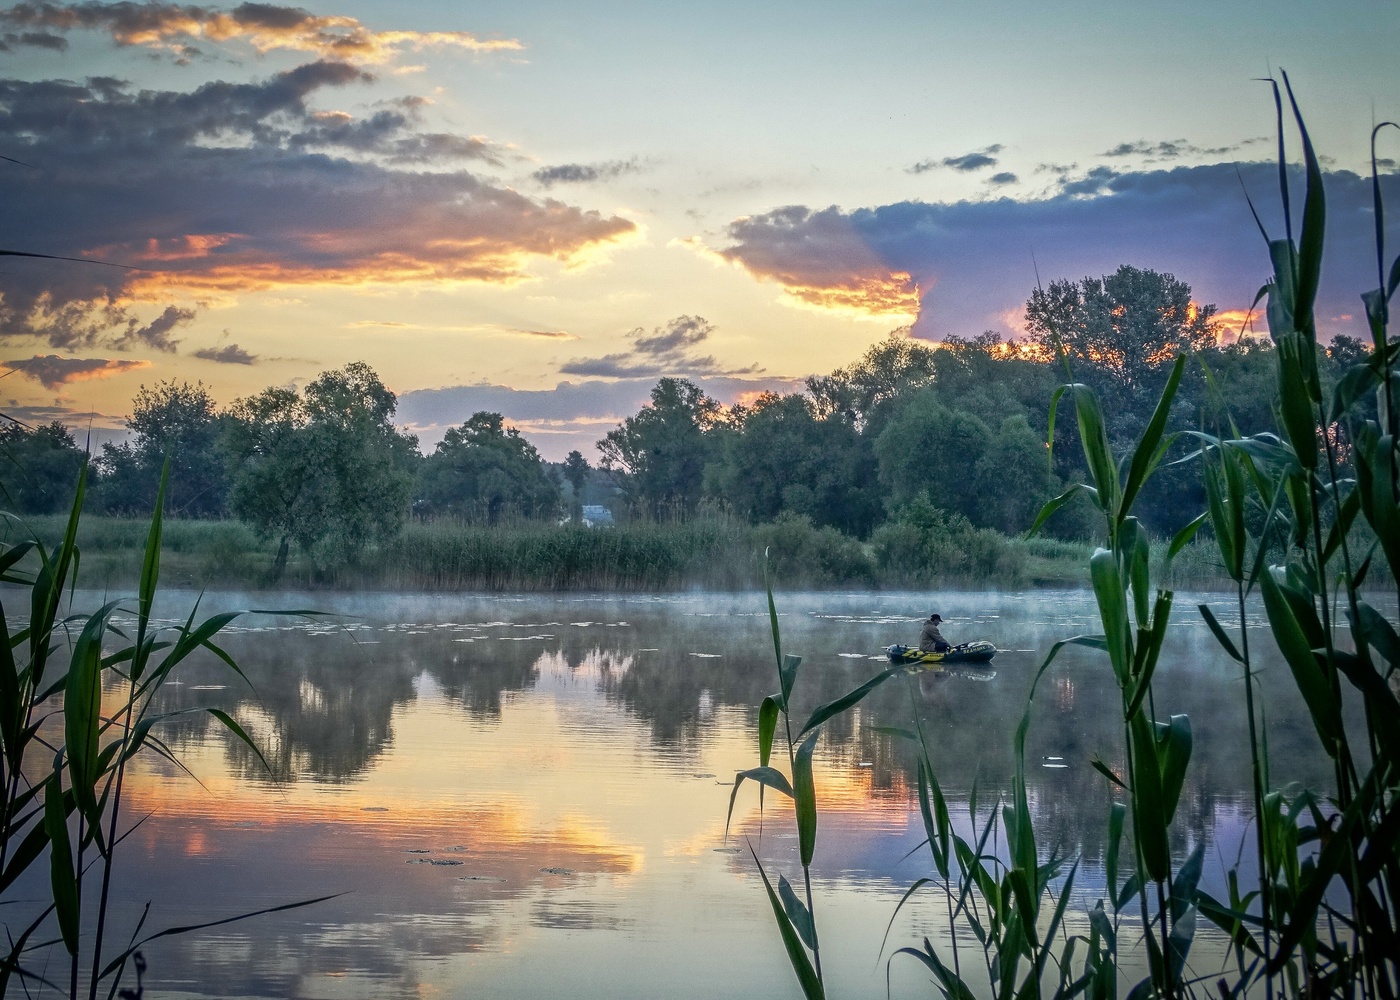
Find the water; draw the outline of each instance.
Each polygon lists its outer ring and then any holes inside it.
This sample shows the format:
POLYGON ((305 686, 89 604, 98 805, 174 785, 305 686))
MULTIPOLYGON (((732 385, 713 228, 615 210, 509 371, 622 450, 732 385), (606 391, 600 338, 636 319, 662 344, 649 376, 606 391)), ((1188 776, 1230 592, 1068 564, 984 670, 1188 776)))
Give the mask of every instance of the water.
MULTIPOLYGON (((756 765, 755 706, 777 686, 762 595, 491 597, 313 596, 279 599, 279 606, 336 610, 335 620, 246 619, 222 643, 246 671, 254 691, 210 656, 190 664, 161 710, 214 706, 233 714, 255 735, 268 766, 201 713, 178 717, 164 735, 190 774, 152 754, 130 772, 125 815, 150 816, 120 848, 115 907, 122 941, 149 899, 146 930, 218 919, 315 896, 342 893, 326 902, 150 944, 148 994, 164 997, 766 997, 799 995, 747 846, 752 842, 771 872, 800 877, 792 822, 771 794, 760 840, 757 794, 742 789, 728 840, 723 827, 735 770, 756 765)), ((1003 649, 992 668, 888 683, 856 710, 829 723, 817 753, 818 832, 814 891, 830 995, 883 996, 882 935, 901 893, 930 867, 922 839, 909 750, 872 726, 909 726, 916 706, 931 740, 939 778, 966 835, 968 794, 977 781, 982 808, 1011 782, 1011 739, 1036 666, 1055 640, 1097 629, 1088 593, 941 594, 936 601, 950 641, 989 637, 1003 649)), ((1205 888, 1223 895, 1223 868, 1240 855, 1250 876, 1249 791, 1241 681, 1183 594, 1157 678, 1157 714, 1190 713, 1196 747, 1179 813, 1180 849, 1207 840, 1205 888)), ((1119 697, 1105 659, 1071 647, 1041 685, 1026 753, 1037 829, 1085 860, 1076 898, 1080 914, 1103 894, 1101 861, 1109 796, 1092 758, 1119 767, 1119 697)), ((779 595, 785 650, 804 655, 797 716, 851 689, 883 667, 882 646, 915 640, 930 607, 927 594, 779 595)), ((1305 711, 1265 631, 1255 630, 1276 783, 1296 779, 1326 789, 1330 777, 1305 711)), ((889 950, 930 936, 946 941, 941 901, 931 896, 896 920, 889 950)), ((911 960, 895 963, 895 996, 933 995, 911 960)), ((1204 930, 1193 959, 1199 975, 1220 967, 1219 938, 1204 930)), ((269 604, 267 596, 204 595, 205 610, 269 604)), ((1235 620, 1232 597, 1204 595, 1228 629, 1235 620)))

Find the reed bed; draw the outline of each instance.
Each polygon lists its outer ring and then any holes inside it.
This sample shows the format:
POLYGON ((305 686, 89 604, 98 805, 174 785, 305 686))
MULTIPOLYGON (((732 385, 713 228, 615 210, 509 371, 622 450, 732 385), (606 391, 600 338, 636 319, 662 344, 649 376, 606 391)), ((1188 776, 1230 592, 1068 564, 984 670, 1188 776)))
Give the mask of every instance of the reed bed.
MULTIPOLYGON (((489 526, 445 519, 409 524, 396 539, 367 552, 354 563, 318 560, 316 553, 296 552, 276 586, 287 589, 378 589, 461 592, 656 591, 699 589, 735 591, 763 588, 763 551, 772 550, 772 567, 789 585, 809 589, 953 586, 975 588, 1086 584, 1084 545, 1039 539, 1012 539, 984 529, 942 540, 939 561, 911 569, 892 546, 858 540, 831 528, 818 528, 799 517, 754 526, 735 519, 715 517, 661 523, 632 522, 604 528, 542 522, 489 526)), ((268 588, 277 548, 237 521, 170 520, 165 527, 165 578, 173 586, 268 588)), ((133 518, 86 517, 78 529, 82 549, 81 584, 100 589, 116 589, 138 578, 147 525, 133 518)), ((64 524, 61 518, 37 516, 9 523, 9 541, 35 536, 48 542, 61 536, 64 524)))

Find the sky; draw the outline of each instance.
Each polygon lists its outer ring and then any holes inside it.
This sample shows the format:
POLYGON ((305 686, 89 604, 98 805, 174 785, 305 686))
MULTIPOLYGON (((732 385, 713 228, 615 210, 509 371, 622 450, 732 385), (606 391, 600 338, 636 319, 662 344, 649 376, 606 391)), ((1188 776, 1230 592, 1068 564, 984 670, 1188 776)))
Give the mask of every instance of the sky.
MULTIPOLYGON (((204 382, 220 404, 362 359, 399 395, 399 417, 429 451, 445 430, 483 408, 504 413, 550 460, 591 444, 642 404, 658 376, 689 377, 725 403, 800 387, 802 378, 848 364, 896 328, 922 339, 1023 334, 1023 305, 1035 283, 1110 273, 1123 263, 1173 273, 1237 326, 1270 268, 1245 192, 1271 235, 1282 235, 1272 98, 1261 78, 1287 70, 1327 173, 1328 255, 1318 307, 1323 335, 1363 333, 1358 294, 1377 284, 1370 188, 1371 126, 1400 116, 1400 1, 1217 2, 744 3, 319 3, 302 7, 36 1, 0 6, 0 157, 0 206, 0 248, 78 258, 83 262, 6 258, 0 270, 0 406, 26 421, 62 420, 99 438, 121 428, 138 387, 172 379, 204 382)), ((1378 147, 1386 191, 1400 200, 1400 130, 1383 131, 1378 147)), ((1400 247, 1392 211, 1389 254, 1400 247)))

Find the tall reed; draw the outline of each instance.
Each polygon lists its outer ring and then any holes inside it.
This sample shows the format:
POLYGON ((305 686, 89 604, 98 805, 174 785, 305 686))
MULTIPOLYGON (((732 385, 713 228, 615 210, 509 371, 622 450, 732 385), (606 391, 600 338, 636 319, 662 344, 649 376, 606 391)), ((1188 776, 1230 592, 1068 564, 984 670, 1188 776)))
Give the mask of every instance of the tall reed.
MULTIPOLYGON (((1090 556, 1088 566, 1103 631, 1056 642, 1038 670, 1015 739, 1017 766, 1010 794, 979 821, 975 789, 970 810, 974 839, 966 841, 952 827, 921 725, 889 734, 917 742, 919 803, 934 873, 914 883, 894 912, 927 886, 943 892, 951 925, 963 923, 981 946, 990 997, 1115 1000, 1130 960, 1144 957, 1148 975, 1129 986, 1128 1000, 1193 998, 1209 991, 1230 1000, 1255 990, 1296 1000, 1393 1000, 1400 987, 1400 633, 1362 592, 1369 574, 1394 582, 1400 562, 1400 453, 1395 395, 1400 389, 1400 345, 1388 339, 1389 305, 1400 285, 1400 256, 1386 269, 1384 215, 1376 143, 1388 121, 1371 133, 1378 286, 1362 294, 1373 342, 1371 353, 1324 394, 1317 367, 1318 335, 1313 306, 1322 267, 1326 209, 1321 168, 1286 73, 1273 87, 1285 236, 1272 240, 1260 223, 1275 273, 1259 293, 1276 349, 1279 434, 1195 433, 1208 507, 1167 544, 1161 576, 1202 526, 1209 526, 1240 615, 1238 644, 1206 605, 1198 609, 1225 655, 1239 666, 1247 726, 1257 883, 1250 887, 1239 865, 1227 872, 1225 901, 1201 889, 1204 843, 1182 858, 1172 850, 1172 827, 1191 759, 1194 733, 1186 715, 1160 715, 1152 684, 1174 603, 1172 590, 1152 588, 1151 543, 1132 506, 1178 436, 1166 427, 1188 358, 1176 357, 1154 415, 1130 455, 1114 456, 1100 403, 1086 386, 1071 381, 1055 392, 1050 409, 1049 442, 1060 402, 1072 403, 1090 480, 1047 503, 1033 527, 1083 493, 1103 516, 1105 545, 1090 556), (1024 749, 1036 687, 1063 648, 1073 644, 1104 654, 1121 696, 1123 770, 1092 760, 1119 800, 1110 808, 1105 866, 1107 896, 1088 912, 1088 934, 1065 934, 1063 921, 1077 870, 1074 863, 1037 840, 1026 799, 1024 749), (1249 598, 1257 586, 1272 637, 1310 714, 1319 747, 1333 766, 1333 786, 1327 793, 1271 786, 1267 729, 1256 695, 1258 679, 1248 637, 1249 598), (1202 917, 1226 932, 1235 973, 1203 981, 1188 974, 1188 958, 1202 917), (1302 147, 1306 190, 1296 242, 1285 153, 1285 98, 1302 147), (1346 700, 1360 701, 1365 725, 1348 725, 1341 708, 1346 700), (1006 840, 1006 859, 995 848, 999 825, 1006 840)), ((945 1000, 974 1000, 954 931, 951 967, 929 938, 892 956, 912 956, 928 968, 945 1000)), ((775 714, 766 701, 760 713, 760 751, 775 714)), ((808 997, 814 994, 790 945, 789 952, 808 997)))
POLYGON ((162 713, 154 711, 161 691, 182 664, 199 651, 214 655, 241 677, 239 666, 214 640, 241 612, 226 612, 197 621, 198 601, 185 622, 166 626, 153 616, 160 573, 166 474, 162 478, 156 509, 149 525, 135 602, 113 600, 95 612, 60 615, 65 589, 75 585, 81 558, 77 538, 88 473, 84 464, 61 541, 52 550, 38 540, 0 546, 0 581, 19 585, 29 604, 29 624, 13 631, 0 603, 0 625, 8 640, 0 645, 0 897, 48 850, 50 901, 22 929, 9 929, 10 952, 0 960, 0 996, 13 978, 44 985, 71 997, 115 997, 126 968, 150 941, 254 915, 244 914, 207 924, 170 928, 142 936, 149 904, 126 946, 110 947, 111 885, 119 847, 135 826, 124 822, 123 802, 128 766, 138 753, 151 752, 181 766, 158 732, 177 716, 205 710, 256 754, 258 748, 235 718, 215 708, 162 713), (59 944, 68 956, 67 984, 54 983, 28 964, 31 954, 59 944), (103 691, 111 683, 123 692, 115 713, 103 713, 103 691), (35 755, 51 756, 52 764, 35 775, 24 765, 35 755), (58 940, 30 943, 37 931, 55 922, 58 940), (57 728, 63 740, 55 745, 47 734, 57 728), (37 559, 37 570, 31 575, 21 568, 37 559), (96 905, 84 907, 83 900, 96 892, 96 905))

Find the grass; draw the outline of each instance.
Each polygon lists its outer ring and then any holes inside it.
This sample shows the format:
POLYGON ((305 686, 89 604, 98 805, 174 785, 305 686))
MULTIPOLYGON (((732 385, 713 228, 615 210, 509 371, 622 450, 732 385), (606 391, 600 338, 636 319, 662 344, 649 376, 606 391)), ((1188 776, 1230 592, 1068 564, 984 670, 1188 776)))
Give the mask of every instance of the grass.
MULTIPOLYGON (((763 551, 771 549, 773 570, 791 586, 809 589, 856 588, 1073 586, 1088 582, 1083 568, 1087 546, 1044 539, 1009 539, 984 530, 968 536, 965 552, 957 539, 942 566, 912 574, 877 547, 797 517, 757 526, 723 518, 702 518, 680 523, 630 523, 598 530, 543 522, 491 527, 445 520, 409 524, 397 538, 350 564, 319 563, 303 551, 294 554, 277 586, 287 589, 385 589, 419 591, 661 591, 699 588, 736 591, 763 587, 763 551)), ((276 549, 238 521, 170 520, 165 523, 163 578, 172 586, 261 588, 267 586, 276 549)), ((79 528, 81 585, 116 591, 138 579, 148 523, 135 519, 94 516, 84 518, 79 528)), ((34 516, 10 524, 10 542, 33 534, 48 542, 62 534, 63 518, 34 516)))

